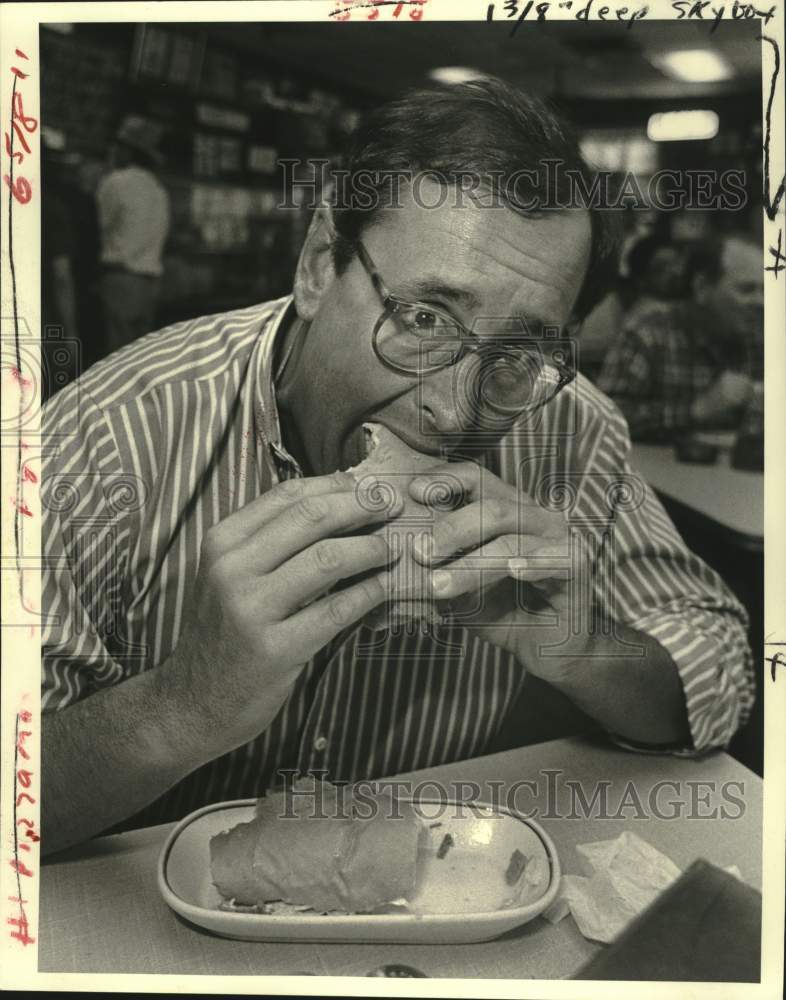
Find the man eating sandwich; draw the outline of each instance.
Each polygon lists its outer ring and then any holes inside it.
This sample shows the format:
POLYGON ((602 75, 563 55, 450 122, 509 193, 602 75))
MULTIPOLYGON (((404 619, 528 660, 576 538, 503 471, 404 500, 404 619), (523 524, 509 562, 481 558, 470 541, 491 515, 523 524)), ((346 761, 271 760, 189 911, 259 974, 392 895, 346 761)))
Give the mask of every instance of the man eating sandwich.
POLYGON ((175 819, 206 803, 261 795, 289 770, 318 771, 332 781, 374 778, 483 754, 508 718, 529 673, 562 693, 620 745, 694 754, 726 744, 749 711, 753 691, 744 611, 717 575, 687 550, 657 499, 630 469, 627 425, 614 405, 577 372, 570 332, 599 295, 613 246, 604 212, 569 205, 544 162, 557 159, 590 181, 574 138, 547 107, 499 82, 486 80, 411 94, 375 110, 361 123, 348 155, 349 174, 379 180, 373 205, 329 198, 314 211, 288 298, 155 331, 95 366, 47 403, 43 431, 53 443, 43 476, 43 850, 53 851, 119 825, 145 825, 175 819), (390 172, 404 178, 393 193, 390 172))

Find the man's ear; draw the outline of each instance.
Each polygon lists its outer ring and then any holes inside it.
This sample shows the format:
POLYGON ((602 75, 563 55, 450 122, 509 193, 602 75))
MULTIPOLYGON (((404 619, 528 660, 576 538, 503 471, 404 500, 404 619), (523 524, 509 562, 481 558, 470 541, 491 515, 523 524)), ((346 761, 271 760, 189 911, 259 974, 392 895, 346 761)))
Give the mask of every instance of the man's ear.
POLYGON ((331 250, 335 234, 331 210, 328 205, 321 205, 314 211, 304 243, 300 253, 294 279, 294 300, 297 312, 300 318, 310 322, 315 316, 322 297, 334 280, 335 272, 331 250))

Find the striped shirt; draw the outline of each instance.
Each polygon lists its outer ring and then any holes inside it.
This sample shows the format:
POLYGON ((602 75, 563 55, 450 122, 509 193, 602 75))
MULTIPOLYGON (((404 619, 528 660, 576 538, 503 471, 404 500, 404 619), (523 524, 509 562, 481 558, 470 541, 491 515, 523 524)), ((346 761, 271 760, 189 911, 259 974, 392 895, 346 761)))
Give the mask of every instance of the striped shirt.
MULTIPOLYGON (((43 710, 57 711, 163 662, 175 647, 198 567, 201 542, 206 530, 298 470, 281 441, 272 376, 274 340, 293 306, 290 298, 182 323, 149 335, 102 361, 48 402, 43 416, 47 445, 42 481, 44 571, 43 710)), ((492 453, 489 468, 545 505, 561 510, 597 542, 598 561, 607 563, 594 582, 597 600, 619 620, 651 636, 671 655, 683 681, 694 752, 725 744, 749 711, 753 689, 744 610, 713 571, 687 550, 655 496, 628 465, 629 439, 625 423, 614 405, 581 376, 534 419, 514 429, 492 453)), ((307 664, 275 721, 253 741, 196 770, 135 818, 136 825, 173 820, 208 802, 261 795, 283 768, 323 769, 333 781, 380 777, 484 754, 522 688, 527 666, 456 625, 446 625, 433 634, 373 633, 361 626, 339 637, 307 664)))

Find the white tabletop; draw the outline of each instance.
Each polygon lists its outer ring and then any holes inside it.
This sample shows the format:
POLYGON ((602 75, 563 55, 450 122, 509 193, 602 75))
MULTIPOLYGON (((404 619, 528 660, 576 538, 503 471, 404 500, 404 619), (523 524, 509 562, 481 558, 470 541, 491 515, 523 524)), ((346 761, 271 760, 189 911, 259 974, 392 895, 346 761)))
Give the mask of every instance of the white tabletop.
POLYGON ((729 465, 729 450, 721 449, 718 464, 704 465, 677 461, 673 446, 634 444, 630 463, 656 491, 741 536, 752 545, 762 544, 764 532, 764 477, 762 473, 737 470, 729 465))
MULTIPOLYGON (((145 973, 279 975, 309 972, 324 975, 362 976, 385 963, 410 964, 430 977, 570 979, 602 946, 583 938, 570 915, 554 926, 540 917, 496 940, 472 945, 427 945, 264 943, 225 940, 188 925, 167 908, 156 885, 156 861, 172 824, 95 840, 44 863, 41 874, 39 971, 63 973, 145 973)), ((507 790, 522 780, 536 783, 536 793, 528 792, 512 803, 532 815, 553 838, 565 873, 583 873, 576 844, 615 837, 627 830, 635 832, 673 860, 683 871, 699 857, 721 867, 737 864, 744 880, 756 889, 761 889, 761 779, 721 751, 700 759, 627 753, 596 737, 558 740, 418 772, 418 779, 437 779, 450 791, 461 781, 503 781, 507 790), (590 804, 600 781, 607 786, 608 815, 599 817, 597 804, 588 818, 577 815, 575 782, 590 804), (631 787, 643 805, 643 815, 631 800, 631 787)))

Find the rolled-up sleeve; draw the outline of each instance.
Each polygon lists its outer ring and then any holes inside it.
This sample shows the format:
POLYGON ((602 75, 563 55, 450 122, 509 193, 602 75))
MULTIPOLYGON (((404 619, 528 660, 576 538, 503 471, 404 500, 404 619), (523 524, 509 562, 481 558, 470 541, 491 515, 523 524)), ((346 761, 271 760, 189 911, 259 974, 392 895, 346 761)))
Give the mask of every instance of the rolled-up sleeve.
POLYGON ((693 745, 675 752, 696 753, 725 746, 750 713, 755 694, 752 656, 747 637, 747 613, 718 574, 687 548, 656 496, 629 462, 630 439, 625 421, 615 407, 608 406, 593 455, 592 474, 586 477, 582 501, 585 512, 614 507, 605 539, 609 571, 597 573, 595 588, 600 604, 617 620, 651 637, 670 655, 680 675, 693 745), (618 482, 617 495, 608 484, 618 482))
POLYGON ((117 522, 106 494, 106 483, 111 480, 116 453, 112 437, 102 413, 77 382, 60 391, 44 408, 42 425, 46 447, 42 465, 42 609, 45 617, 42 632, 42 711, 60 710, 106 685, 122 680, 123 670, 107 649, 107 636, 111 636, 119 568, 117 522))

